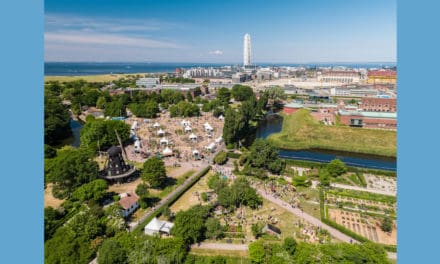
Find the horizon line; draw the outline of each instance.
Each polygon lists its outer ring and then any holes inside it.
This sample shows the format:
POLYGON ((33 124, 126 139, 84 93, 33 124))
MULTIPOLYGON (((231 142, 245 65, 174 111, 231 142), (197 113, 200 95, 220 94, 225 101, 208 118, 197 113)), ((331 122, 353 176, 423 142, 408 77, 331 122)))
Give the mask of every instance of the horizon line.
MULTIPOLYGON (((237 65, 235 64, 241 65, 241 62, 197 62, 185 61, 181 62, 177 61, 44 61, 44 63, 163 63, 186 64, 190 63, 195 64, 228 64, 237 65)), ((254 62, 253 66, 254 65, 259 64, 330 64, 334 64, 338 63, 349 64, 357 63, 358 64, 379 64, 383 63, 396 64, 398 61, 311 61, 309 62, 254 62)))

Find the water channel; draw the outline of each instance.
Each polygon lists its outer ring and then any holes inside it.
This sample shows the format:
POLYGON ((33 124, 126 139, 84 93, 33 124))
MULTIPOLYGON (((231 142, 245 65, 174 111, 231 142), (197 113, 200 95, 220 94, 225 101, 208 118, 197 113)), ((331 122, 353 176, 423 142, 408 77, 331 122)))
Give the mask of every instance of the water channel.
MULTIPOLYGON (((300 160, 320 162, 329 162, 334 159, 339 159, 349 166, 361 167, 373 169, 389 170, 394 171, 396 170, 396 159, 394 158, 380 156, 359 154, 358 153, 344 152, 317 149, 299 150, 290 150, 280 149, 279 153, 281 158, 300 160)), ((266 120, 261 123, 256 132, 256 138, 265 138, 272 134, 281 131, 283 119, 280 115, 269 115, 266 120)))

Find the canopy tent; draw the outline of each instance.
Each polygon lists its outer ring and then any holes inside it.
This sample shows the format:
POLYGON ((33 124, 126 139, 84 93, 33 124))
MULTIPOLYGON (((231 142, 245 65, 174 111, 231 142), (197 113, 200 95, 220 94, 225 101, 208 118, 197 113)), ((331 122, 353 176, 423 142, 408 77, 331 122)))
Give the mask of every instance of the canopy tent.
POLYGON ((193 129, 189 126, 186 126, 185 128, 185 132, 191 132, 192 130, 193 129))
POLYGON ((211 151, 211 152, 215 150, 216 145, 214 142, 205 147, 206 150, 211 151))
POLYGON ((205 127, 205 131, 209 132, 213 131, 212 125, 211 127, 209 124, 206 126, 205 127))
POLYGON ((139 151, 141 148, 141 142, 139 139, 135 141, 134 146, 135 151, 139 151))
POLYGON ((216 144, 217 143, 221 143, 223 140, 223 138, 221 136, 215 139, 216 144))
POLYGON ((199 155, 199 151, 195 149, 195 150, 192 151, 192 153, 194 156, 198 156, 199 155))
POLYGON ((168 140, 166 138, 162 138, 160 141, 161 146, 163 144, 168 145, 168 140))
POLYGON ((173 154, 173 151, 168 147, 166 147, 163 151, 163 153, 162 151, 163 156, 169 156, 173 154))
POLYGON ((156 128, 160 127, 160 124, 156 122, 156 123, 153 124, 153 127, 156 128))
POLYGON ((131 127, 131 131, 132 129, 133 131, 137 129, 138 125, 138 122, 136 121, 134 121, 131 127))
POLYGON ((158 136, 163 135, 165 134, 165 131, 161 129, 157 131, 157 135, 160 135, 158 136))
POLYGON ((189 136, 189 139, 193 140, 198 138, 197 137, 197 136, 193 133, 192 132, 189 136))
POLYGON ((191 123, 189 122, 191 121, 183 120, 181 121, 181 125, 187 127, 185 126, 190 126, 191 123))
POLYGON ((221 115, 217 118, 220 120, 224 120, 224 116, 222 115, 221 115))
POLYGON ((153 235, 161 232, 169 235, 172 228, 174 224, 166 221, 162 221, 155 217, 145 226, 144 231, 144 233, 148 235, 153 235))

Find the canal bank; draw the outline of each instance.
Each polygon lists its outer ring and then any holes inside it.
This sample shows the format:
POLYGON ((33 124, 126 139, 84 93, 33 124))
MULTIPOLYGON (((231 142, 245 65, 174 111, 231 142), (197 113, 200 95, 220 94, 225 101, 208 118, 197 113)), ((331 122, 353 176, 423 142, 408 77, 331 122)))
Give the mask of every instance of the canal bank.
MULTIPOLYGON (((364 154, 348 152, 328 150, 316 149, 296 150, 280 149, 279 151, 280 157, 287 159, 310 161, 327 163, 334 159, 339 159, 349 166, 373 169, 396 171, 396 159, 391 157, 364 154)), ((256 131, 256 138, 266 138, 271 134, 280 132, 282 128, 283 118, 278 115, 270 115, 265 120, 261 121, 256 131)))

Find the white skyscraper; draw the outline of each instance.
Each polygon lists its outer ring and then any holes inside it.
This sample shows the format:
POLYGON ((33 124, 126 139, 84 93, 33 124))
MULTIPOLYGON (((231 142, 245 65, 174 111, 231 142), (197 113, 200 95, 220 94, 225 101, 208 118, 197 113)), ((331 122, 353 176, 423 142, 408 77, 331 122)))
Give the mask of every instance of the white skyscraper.
POLYGON ((251 41, 250 36, 247 32, 244 36, 244 66, 252 65, 251 64, 251 41))

